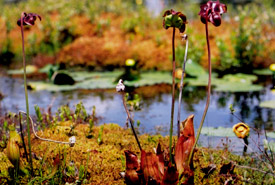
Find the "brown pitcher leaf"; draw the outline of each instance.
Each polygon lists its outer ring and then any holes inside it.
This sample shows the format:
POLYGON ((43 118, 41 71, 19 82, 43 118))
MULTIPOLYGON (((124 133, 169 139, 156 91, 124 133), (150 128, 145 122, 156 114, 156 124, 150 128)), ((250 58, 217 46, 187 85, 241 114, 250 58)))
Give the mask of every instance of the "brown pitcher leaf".
POLYGON ((193 121, 194 115, 190 115, 183 123, 185 123, 183 130, 181 131, 181 135, 176 145, 175 154, 175 161, 177 168, 177 169, 180 174, 186 170, 190 171, 190 165, 187 164, 190 153, 195 142, 194 130, 193 121))

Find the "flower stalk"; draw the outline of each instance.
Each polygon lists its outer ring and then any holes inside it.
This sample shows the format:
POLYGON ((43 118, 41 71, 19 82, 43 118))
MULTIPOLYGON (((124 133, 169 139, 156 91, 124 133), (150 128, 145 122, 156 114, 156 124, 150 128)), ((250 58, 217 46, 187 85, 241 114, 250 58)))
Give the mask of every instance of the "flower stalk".
POLYGON ((172 161, 172 140, 173 130, 174 112, 175 92, 175 65, 176 67, 175 60, 175 31, 177 27, 182 34, 185 30, 185 28, 187 23, 186 16, 180 12, 177 12, 172 9, 165 11, 165 12, 163 16, 164 18, 163 23, 163 27, 166 29, 171 28, 169 27, 173 28, 172 41, 172 57, 173 55, 172 62, 172 94, 171 113, 170 126, 169 143, 169 147, 170 161, 172 161))
POLYGON ((121 93, 122 98, 123 102, 123 105, 127 115, 129 121, 131 126, 131 128, 137 143, 140 150, 141 152, 142 150, 142 148, 137 136, 137 134, 136 134, 133 121, 131 117, 128 109, 126 104, 125 97, 125 91, 124 93, 125 87, 123 83, 123 81, 124 80, 120 79, 116 87, 116 91, 121 93))
POLYGON ((30 129, 29 110, 28 95, 27 86, 26 67, 25 51, 24 34, 23 26, 26 25, 34 26, 37 16, 41 21, 41 19, 40 15, 32 13, 28 13, 22 12, 20 18, 17 22, 17 25, 20 26, 21 30, 22 44, 23 65, 24 73, 24 86, 26 105, 27 123, 28 142, 29 152, 29 161, 31 173, 32 175, 33 173, 32 155, 31 148, 30 129))
POLYGON ((205 108, 203 114, 197 133, 195 143, 189 156, 188 164, 189 163, 190 164, 191 159, 192 159, 197 142, 198 142, 202 127, 207 113, 210 102, 211 90, 211 75, 212 71, 211 60, 211 53, 209 41, 208 26, 208 22, 210 22, 215 26, 217 27, 221 25, 221 14, 226 13, 227 9, 226 5, 219 2, 219 0, 215 2, 213 1, 209 1, 205 4, 201 5, 199 14, 201 17, 201 22, 206 25, 205 26, 206 39, 207 43, 208 61, 208 68, 209 74, 208 78, 207 97, 205 108))
POLYGON ((23 64, 24 72, 24 87, 25 95, 26 105, 27 123, 27 130, 28 138, 29 156, 29 161, 31 173, 32 175, 33 173, 32 154, 31 149, 30 129, 29 111, 28 94, 27 87, 26 70, 25 52, 24 39, 23 21, 24 16, 25 18, 25 13, 22 13, 21 16, 20 20, 21 24, 20 26, 21 30, 22 44, 23 64))
POLYGON ((207 46, 208 56, 208 69, 209 73, 208 80, 208 85, 207 90, 208 88, 207 94, 207 98, 205 107, 201 121, 199 126, 195 140, 195 142, 190 154, 189 157, 188 163, 190 164, 191 159, 193 155, 195 147, 197 143, 200 136, 201 130, 207 113, 210 101, 211 91, 211 76, 212 72, 211 61, 211 53, 208 34, 208 24, 207 21, 205 25, 206 35, 207 46))
POLYGON ((174 110, 175 94, 175 42, 174 44, 175 36, 175 27, 173 27, 172 44, 172 51, 173 55, 172 66, 173 70, 172 68, 172 95, 171 112, 170 126, 169 143, 169 147, 170 155, 170 159, 172 159, 172 143, 173 127, 174 110))

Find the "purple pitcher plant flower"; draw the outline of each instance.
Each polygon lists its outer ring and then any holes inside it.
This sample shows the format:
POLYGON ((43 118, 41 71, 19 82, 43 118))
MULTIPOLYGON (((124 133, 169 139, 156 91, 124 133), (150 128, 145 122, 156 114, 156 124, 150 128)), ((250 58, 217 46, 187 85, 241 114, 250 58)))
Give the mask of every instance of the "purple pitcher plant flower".
POLYGON ((226 5, 219 2, 219 0, 215 2, 213 1, 208 1, 207 3, 200 6, 201 10, 200 10, 199 14, 201 17, 201 22, 205 24, 207 23, 205 22, 210 22, 216 27, 221 25, 221 16, 222 14, 227 12, 227 7, 226 5))
POLYGON ((163 27, 166 29, 170 28, 168 27, 173 27, 178 28, 181 33, 183 33, 185 30, 185 24, 187 24, 187 20, 185 15, 180 12, 177 12, 172 9, 165 11, 165 12, 163 16, 164 17, 163 22, 163 27))
MULTIPOLYGON (((37 18, 38 17, 41 22, 41 16, 37 14, 33 13, 29 13, 23 12, 23 16, 24 14, 23 18, 22 16, 23 26, 28 25, 32 26, 34 25, 37 18)), ((17 25, 20 26, 21 26, 21 18, 17 21, 17 25)))

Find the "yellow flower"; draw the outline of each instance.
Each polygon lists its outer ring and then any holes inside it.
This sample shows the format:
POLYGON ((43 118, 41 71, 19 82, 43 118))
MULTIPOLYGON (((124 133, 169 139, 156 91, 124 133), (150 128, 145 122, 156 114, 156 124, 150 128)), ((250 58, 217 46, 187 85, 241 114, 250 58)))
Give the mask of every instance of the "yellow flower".
POLYGON ((134 66, 135 64, 135 60, 133 59, 127 59, 125 63, 127 67, 128 66, 134 66))
POLYGON ((236 124, 233 126, 233 131, 236 135, 239 139, 240 138, 244 139, 244 138, 249 136, 249 133, 250 129, 248 125, 244 123, 241 122, 236 124))
POLYGON ((271 71, 275 72, 275 64, 271 64, 269 68, 270 68, 271 71))

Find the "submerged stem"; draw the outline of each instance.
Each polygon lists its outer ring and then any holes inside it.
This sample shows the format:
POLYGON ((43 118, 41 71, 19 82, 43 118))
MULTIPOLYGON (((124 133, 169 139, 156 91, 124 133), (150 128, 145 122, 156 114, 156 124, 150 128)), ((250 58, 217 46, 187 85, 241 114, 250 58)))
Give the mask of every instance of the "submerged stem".
POLYGON ((178 110, 177 123, 178 135, 178 139, 180 136, 180 113, 181 103, 182 95, 183 83, 185 72, 185 67, 187 58, 188 46, 188 38, 186 35, 186 44, 185 53, 182 69, 182 73, 180 85, 179 95, 178 110))
POLYGON ((30 129, 29 111, 28 96, 27 87, 26 70, 25 52, 24 43, 24 36, 23 23, 24 11, 21 15, 21 27, 22 45, 23 62, 24 74, 24 85, 25 95, 26 105, 27 123, 27 128, 28 138, 29 156, 29 160, 31 172, 32 175, 33 173, 32 154, 31 150, 31 146, 30 129))
POLYGON ((130 123, 132 131, 135 137, 137 143, 139 147, 140 151, 142 151, 142 149, 136 133, 134 128, 133 121, 131 118, 129 111, 128 111, 125 99, 125 95, 124 97, 125 93, 123 92, 120 94, 122 95, 123 103, 125 110, 127 114, 128 119, 130 123))
POLYGON ((208 69, 209 71, 208 84, 207 99, 205 107, 201 121, 199 126, 195 140, 195 142, 191 152, 189 156, 188 163, 189 165, 191 160, 191 159, 193 156, 194 150, 199 138, 204 121, 207 113, 210 101, 211 91, 211 75, 212 71, 211 64, 211 57, 210 48, 208 32, 208 25, 207 21, 205 25, 206 37, 207 44, 208 58, 208 69))
POLYGON ((175 91, 175 42, 174 44, 175 36, 175 27, 173 27, 172 44, 173 61, 172 62, 173 67, 172 76, 172 96, 171 113, 171 117, 170 128, 169 145, 170 160, 172 160, 172 143, 173 127, 174 111, 174 107, 175 91))

